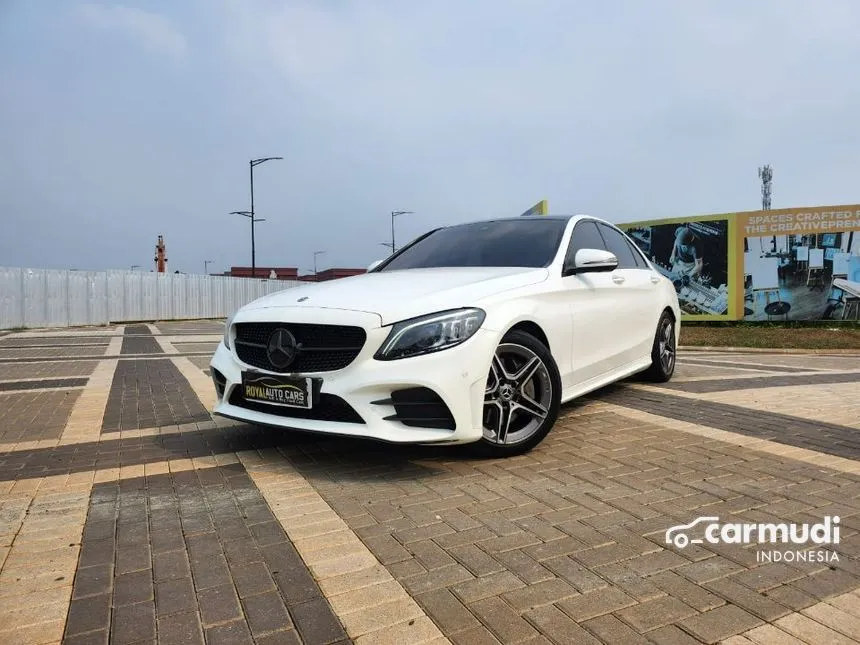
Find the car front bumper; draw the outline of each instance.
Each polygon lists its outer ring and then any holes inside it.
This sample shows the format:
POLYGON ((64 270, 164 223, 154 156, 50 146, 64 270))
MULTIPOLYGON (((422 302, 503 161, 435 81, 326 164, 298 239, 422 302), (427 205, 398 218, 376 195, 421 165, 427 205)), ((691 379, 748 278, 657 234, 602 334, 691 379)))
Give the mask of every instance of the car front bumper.
MULTIPOLYGON (((479 440, 482 436, 483 398, 492 357, 499 341, 498 332, 480 329, 468 340, 459 346, 426 355, 389 361, 378 361, 372 357, 388 336, 389 327, 369 326, 365 319, 366 342, 358 356, 344 369, 328 372, 292 374, 322 379, 320 394, 334 395, 347 403, 365 423, 359 423, 292 417, 280 406, 257 404, 253 410, 230 402, 236 388, 242 388, 242 371, 249 371, 259 374, 278 374, 247 365, 237 357, 234 343, 232 351, 221 341, 210 363, 218 396, 214 410, 218 415, 255 424, 365 438, 397 443, 467 443, 479 440), (411 388, 428 388, 437 394, 453 416, 453 429, 417 427, 389 417, 395 415, 394 405, 390 402, 391 392, 411 388), (215 369, 223 379, 223 389, 219 388, 215 369)), ((289 322, 306 322, 289 318, 289 322)))

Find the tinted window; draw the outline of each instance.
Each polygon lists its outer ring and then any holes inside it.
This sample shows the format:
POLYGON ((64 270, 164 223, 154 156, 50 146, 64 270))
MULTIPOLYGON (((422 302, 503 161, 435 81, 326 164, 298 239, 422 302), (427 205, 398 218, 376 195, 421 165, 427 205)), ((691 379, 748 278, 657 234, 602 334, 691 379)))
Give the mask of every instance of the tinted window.
POLYGON ((625 240, 630 248, 634 258, 637 267, 645 269, 649 268, 646 262, 641 253, 635 245, 628 239, 625 240))
POLYGON ((454 226, 437 230, 408 246, 382 267, 379 271, 419 268, 444 267, 543 267, 549 265, 555 257, 568 220, 532 217, 519 220, 502 220, 454 226))
POLYGON ((629 246, 625 237, 618 231, 611 227, 601 224, 600 229, 606 243, 606 248, 618 258, 618 269, 631 268, 636 268, 637 266, 632 250, 629 246))
POLYGON ((580 221, 575 226, 572 233, 570 242, 565 260, 565 264, 569 266, 573 266, 576 252, 581 249, 588 248, 602 250, 606 248, 604 242, 596 225, 593 221, 580 221))

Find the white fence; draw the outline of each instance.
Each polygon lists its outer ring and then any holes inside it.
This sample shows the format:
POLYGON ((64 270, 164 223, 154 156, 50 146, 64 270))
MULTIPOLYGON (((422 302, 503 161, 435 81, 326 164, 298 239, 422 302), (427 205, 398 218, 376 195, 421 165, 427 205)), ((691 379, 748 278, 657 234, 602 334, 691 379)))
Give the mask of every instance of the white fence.
POLYGON ((301 285, 299 281, 273 280, 115 270, 100 272, 62 270, 7 268, 0 267, 0 329, 109 324, 115 322, 150 320, 171 320, 226 317, 239 307, 261 296, 301 285))

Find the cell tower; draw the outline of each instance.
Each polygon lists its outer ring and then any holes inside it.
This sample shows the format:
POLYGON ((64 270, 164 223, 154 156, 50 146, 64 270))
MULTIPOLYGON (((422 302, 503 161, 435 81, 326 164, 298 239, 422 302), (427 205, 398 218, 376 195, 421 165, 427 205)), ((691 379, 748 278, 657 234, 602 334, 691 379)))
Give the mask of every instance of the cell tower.
POLYGON ((761 191, 762 201, 762 210, 771 210, 772 181, 773 177, 773 170, 770 165, 766 165, 758 168, 758 175, 762 183, 761 191))

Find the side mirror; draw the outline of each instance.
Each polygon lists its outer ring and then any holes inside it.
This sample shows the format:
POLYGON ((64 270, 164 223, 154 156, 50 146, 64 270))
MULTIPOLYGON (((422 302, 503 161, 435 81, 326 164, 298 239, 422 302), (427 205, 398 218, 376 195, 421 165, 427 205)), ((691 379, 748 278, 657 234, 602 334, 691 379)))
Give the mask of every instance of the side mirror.
POLYGON ((566 265, 564 275, 569 275, 577 273, 598 272, 605 272, 615 270, 618 265, 618 260, 616 256, 610 252, 603 250, 586 248, 578 250, 575 255, 573 267, 566 265))
POLYGON ((383 262, 383 260, 376 260, 369 265, 367 269, 367 272, 371 272, 383 262))

